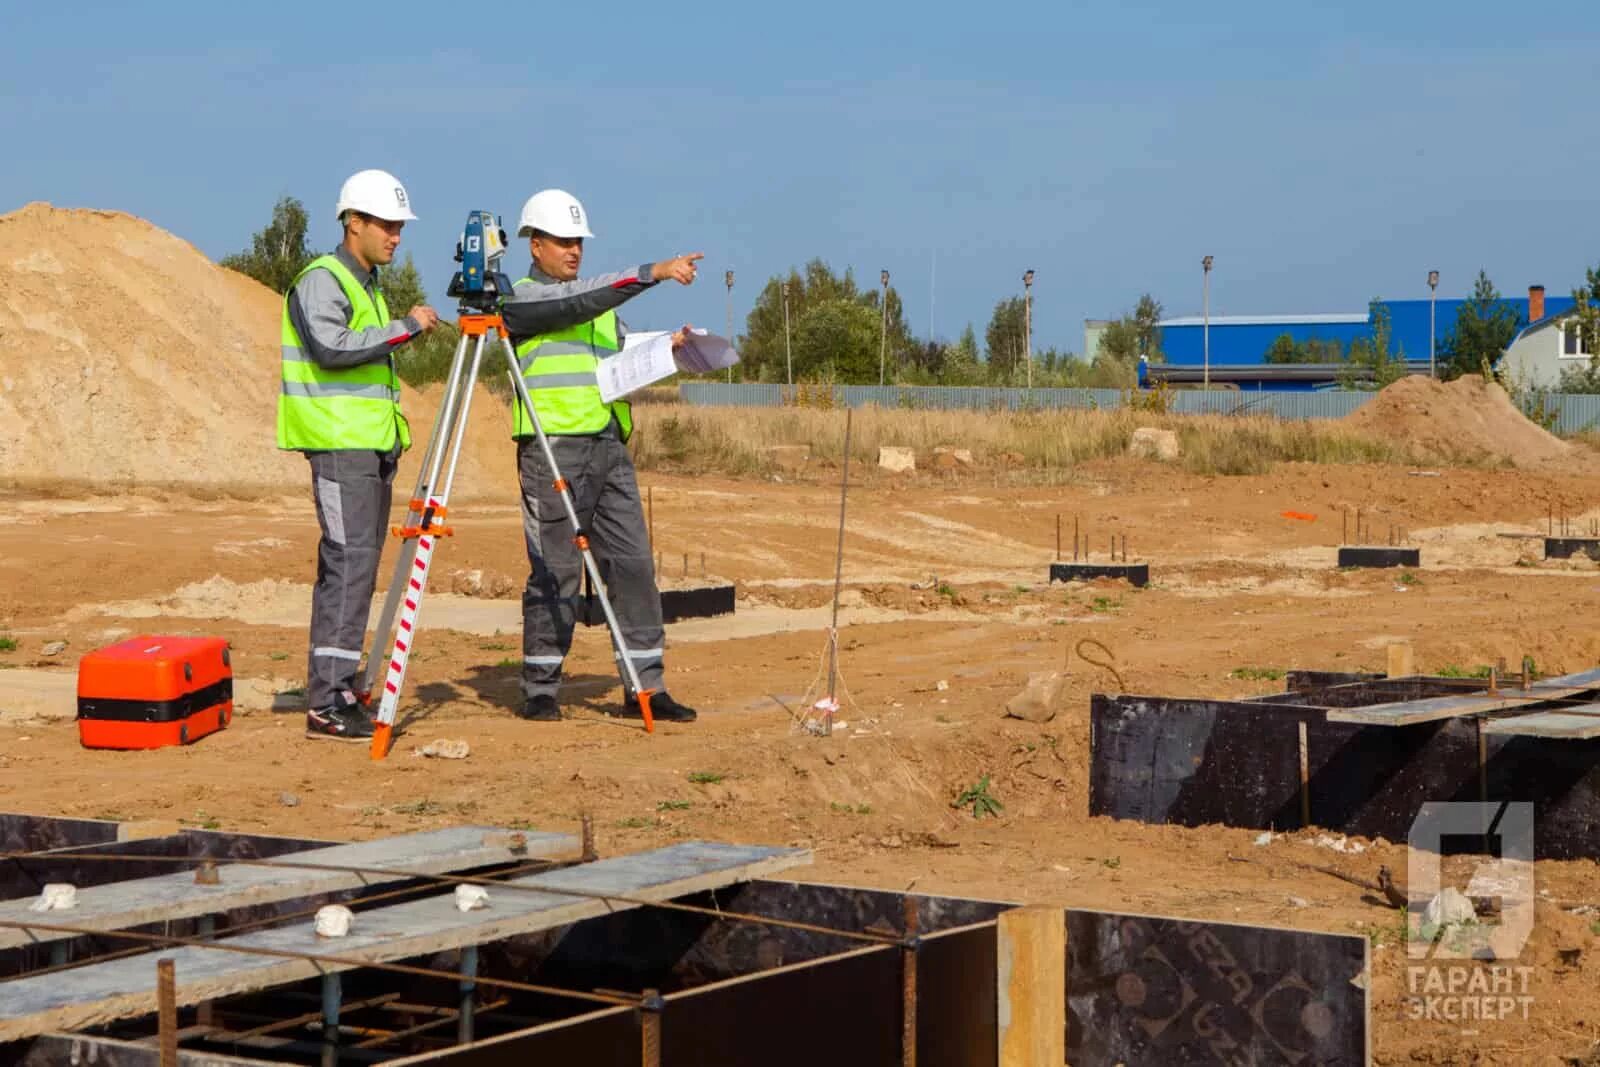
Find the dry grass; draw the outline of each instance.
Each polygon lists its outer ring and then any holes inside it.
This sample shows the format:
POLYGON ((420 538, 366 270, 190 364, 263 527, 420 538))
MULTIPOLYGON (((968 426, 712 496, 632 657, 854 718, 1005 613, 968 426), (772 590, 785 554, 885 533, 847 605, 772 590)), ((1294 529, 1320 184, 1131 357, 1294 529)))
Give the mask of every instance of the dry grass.
MULTIPOLYGON (((1408 450, 1383 439, 1354 433, 1333 422, 1279 420, 1268 416, 1175 416, 1126 411, 1077 410, 1038 412, 922 411, 867 407, 854 412, 851 460, 875 466, 880 446, 914 448, 923 467, 937 445, 970 449, 979 469, 1003 468, 1049 477, 1066 477, 1076 463, 1124 455, 1135 428, 1151 426, 1178 432, 1184 468, 1194 473, 1232 475, 1261 473, 1280 460, 1322 463, 1415 463, 1408 450)), ((767 475, 779 469, 770 450, 775 446, 806 445, 813 461, 835 466, 841 457, 845 417, 843 410, 645 406, 636 410, 635 459, 640 469, 712 471, 730 475, 767 475)))

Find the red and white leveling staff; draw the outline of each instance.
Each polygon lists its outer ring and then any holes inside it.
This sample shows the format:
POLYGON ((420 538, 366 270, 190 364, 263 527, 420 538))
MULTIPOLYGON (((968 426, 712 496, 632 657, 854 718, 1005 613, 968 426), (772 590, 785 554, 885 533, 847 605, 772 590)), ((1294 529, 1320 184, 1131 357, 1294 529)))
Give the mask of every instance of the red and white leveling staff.
POLYGON ((451 527, 442 526, 464 441, 473 392, 488 334, 495 333, 504 352, 513 386, 532 424, 572 527, 592 587, 598 596, 625 680, 638 702, 647 732, 653 732, 653 718, 649 704, 650 691, 643 689, 566 481, 562 476, 523 379, 500 315, 464 314, 459 319, 461 334, 452 363, 446 394, 425 451, 418 485, 411 499, 406 524, 391 531, 405 542, 386 600, 375 639, 386 640, 394 626, 392 649, 387 661, 369 657, 363 684, 363 696, 372 694, 380 667, 387 662, 370 754, 375 761, 385 758, 391 746, 399 699, 416 633, 418 616, 438 538, 452 535, 451 527), (466 359, 468 338, 474 338, 470 367, 466 359), (449 461, 445 466, 446 441, 449 461))

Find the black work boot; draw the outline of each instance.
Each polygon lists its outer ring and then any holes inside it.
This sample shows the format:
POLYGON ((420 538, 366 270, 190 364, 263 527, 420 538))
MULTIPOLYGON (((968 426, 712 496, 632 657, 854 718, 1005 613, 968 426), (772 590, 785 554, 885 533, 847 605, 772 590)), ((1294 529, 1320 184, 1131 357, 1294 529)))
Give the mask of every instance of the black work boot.
POLYGON ((308 710, 306 725, 306 736, 315 739, 327 739, 356 742, 363 742, 371 739, 374 732, 373 721, 367 710, 359 703, 353 694, 346 691, 338 694, 330 706, 308 710))
POLYGON ((548 722, 553 721, 561 721, 562 717, 558 702, 553 695, 541 694, 527 699, 518 713, 519 718, 530 721, 548 722))
MULTIPOLYGON (((691 708, 679 703, 663 690, 651 694, 649 704, 653 720, 663 722, 686 723, 697 721, 697 713, 691 708)), ((629 698, 619 708, 606 712, 614 717, 643 720, 637 699, 629 698)))

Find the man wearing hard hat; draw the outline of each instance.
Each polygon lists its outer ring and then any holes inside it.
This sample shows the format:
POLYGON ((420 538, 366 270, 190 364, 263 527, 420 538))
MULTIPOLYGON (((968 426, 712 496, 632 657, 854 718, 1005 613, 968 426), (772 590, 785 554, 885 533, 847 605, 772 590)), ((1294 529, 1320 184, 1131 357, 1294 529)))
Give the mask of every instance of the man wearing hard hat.
POLYGON ((426 305, 411 308, 402 319, 392 320, 378 283, 378 267, 392 262, 405 222, 415 219, 404 185, 383 170, 364 170, 348 178, 341 190, 336 210, 344 240, 333 253, 316 258, 297 277, 285 297, 281 322, 282 379, 277 422, 278 448, 304 452, 309 459, 321 536, 310 626, 307 736, 357 741, 372 737, 372 720, 353 692, 390 508, 391 488, 401 452, 410 446, 409 427, 400 409, 400 384, 393 361, 396 348, 438 324, 438 315, 426 305))
MULTIPOLYGON (((611 602, 655 721, 692 722, 697 714, 668 695, 662 684, 664 631, 647 530, 627 443, 633 424, 627 402, 602 402, 596 375, 599 361, 622 349, 625 330, 613 309, 665 279, 692 284, 701 254, 682 255, 627 271, 578 279, 586 238, 592 238, 581 202, 564 191, 553 189, 534 194, 522 209, 517 235, 529 237, 533 266, 502 309, 528 391, 607 581, 611 602)), ((531 569, 524 593, 523 719, 553 721, 561 719, 557 697, 564 659, 572 642, 582 562, 550 470, 525 412, 518 403, 514 413, 526 543, 531 569)), ((642 717, 635 694, 625 692, 622 703, 607 712, 622 717, 642 717)))

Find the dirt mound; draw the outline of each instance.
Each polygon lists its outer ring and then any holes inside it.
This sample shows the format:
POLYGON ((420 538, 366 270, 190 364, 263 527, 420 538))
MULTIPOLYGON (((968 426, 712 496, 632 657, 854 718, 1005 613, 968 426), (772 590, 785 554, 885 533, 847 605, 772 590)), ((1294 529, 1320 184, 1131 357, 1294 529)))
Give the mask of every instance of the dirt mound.
POLYGON ((1342 421, 1359 431, 1396 441, 1415 450, 1419 456, 1450 461, 1499 461, 1523 468, 1541 466, 1571 458, 1574 448, 1525 417, 1502 387, 1479 376, 1465 376, 1448 383, 1413 374, 1390 385, 1342 421))
MULTIPOLYGON (((169 485, 241 491, 303 488, 309 478, 303 458, 275 449, 275 422, 279 381, 279 296, 247 277, 219 267, 188 243, 139 218, 116 212, 60 209, 38 202, 0 217, 0 484, 104 488, 169 485)), ((512 490, 508 417, 491 410, 498 402, 481 395, 460 477, 465 492, 491 485, 491 471, 512 490)), ((418 439, 410 457, 415 464, 437 407, 438 389, 406 392, 405 407, 418 439)), ((402 470, 406 492, 415 475, 402 470)))

